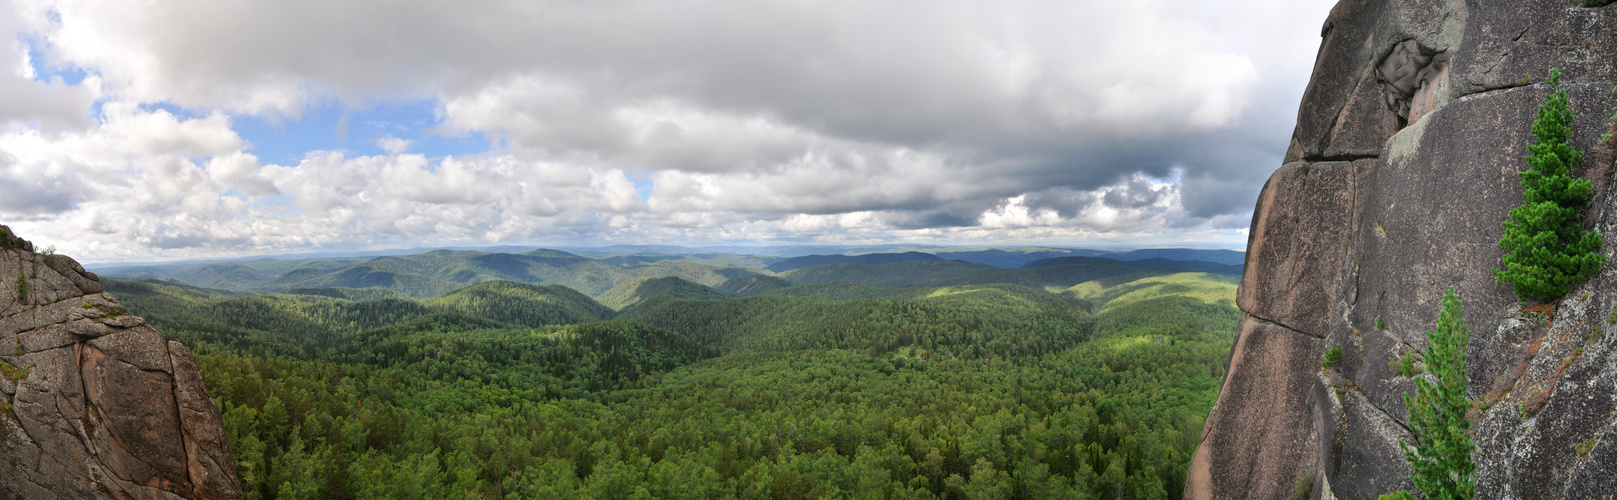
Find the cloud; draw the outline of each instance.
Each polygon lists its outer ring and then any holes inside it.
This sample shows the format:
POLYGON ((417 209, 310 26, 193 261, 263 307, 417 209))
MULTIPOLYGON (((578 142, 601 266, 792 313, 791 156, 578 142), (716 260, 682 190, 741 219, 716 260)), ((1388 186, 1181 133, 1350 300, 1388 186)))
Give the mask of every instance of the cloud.
MULTIPOLYGON (((0 47, 0 68, 8 68, 12 71, 0 71, 0 126, 11 126, 33 124, 49 129, 83 128, 91 124, 90 109, 98 91, 95 80, 79 85, 67 85, 58 78, 44 78, 36 71, 35 65, 46 61, 35 61, 30 53, 31 45, 13 36, 5 47, 0 47)), ((0 8, 0 33, 17 33, 23 23, 15 11, 0 8)))
POLYGON ((259 198, 281 194, 270 180, 261 175, 258 160, 256 156, 238 151, 228 154, 214 155, 204 168, 210 179, 218 186, 228 191, 232 190, 253 198, 259 198))
POLYGON ((381 138, 376 141, 379 147, 390 154, 396 155, 403 153, 409 149, 411 145, 411 141, 394 137, 390 135, 381 138))
POLYGON ((75 208, 85 197, 77 184, 77 179, 64 175, 60 172, 41 172, 28 170, 14 157, 0 152, 0 211, 30 218, 66 212, 75 208))
POLYGON ((1148 0, 1128 2, 845 0, 814 4, 768 1, 565 2, 305 1, 270 2, 25 0, 0 9, 0 28, 13 33, 14 49, 0 54, 0 94, 1 152, 9 154, 0 217, 39 218, 38 230, 66 240, 83 231, 82 252, 110 257, 150 251, 94 243, 116 234, 164 251, 164 255, 428 241, 543 241, 569 238, 688 242, 743 238, 827 241, 1153 237, 1216 233, 1233 242, 1265 177, 1279 163, 1330 1, 1248 0, 1207 5, 1148 0), (437 102, 435 132, 492 138, 487 152, 446 158, 430 152, 431 141, 388 134, 366 138, 386 155, 315 149, 291 165, 264 164, 235 126, 250 119, 298 126, 300 116, 332 100, 349 109, 416 99, 437 102), (44 75, 50 67, 82 69, 88 77, 71 85, 44 75))

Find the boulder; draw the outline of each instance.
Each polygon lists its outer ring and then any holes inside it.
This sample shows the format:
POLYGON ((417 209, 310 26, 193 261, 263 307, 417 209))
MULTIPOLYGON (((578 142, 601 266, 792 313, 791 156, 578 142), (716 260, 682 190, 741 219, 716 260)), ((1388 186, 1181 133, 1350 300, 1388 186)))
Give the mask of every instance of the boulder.
POLYGON ((0 498, 152 498, 231 499, 243 497, 218 409, 204 387, 189 349, 167 340, 105 293, 97 277, 66 256, 34 254, 32 245, 0 227, 0 276, 23 276, 23 287, 13 278, 0 281, 0 379, 0 455, 0 498))

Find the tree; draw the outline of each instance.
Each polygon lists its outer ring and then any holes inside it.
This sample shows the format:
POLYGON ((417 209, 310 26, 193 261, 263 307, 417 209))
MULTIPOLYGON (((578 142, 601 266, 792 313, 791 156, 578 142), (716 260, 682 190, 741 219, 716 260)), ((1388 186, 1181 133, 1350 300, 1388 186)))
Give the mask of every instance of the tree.
POLYGON ((1531 129, 1537 140, 1529 146, 1531 154, 1525 158, 1532 168, 1519 173, 1525 203, 1510 211, 1508 220, 1504 222, 1505 232, 1498 244, 1507 253, 1501 258, 1505 268, 1492 270, 1499 283, 1512 283, 1518 298, 1547 302, 1563 295, 1571 288, 1599 270, 1607 256, 1599 253, 1603 240, 1600 234, 1584 230, 1575 215, 1592 197, 1593 187, 1589 180, 1572 177, 1572 170, 1584 155, 1571 142, 1574 113, 1568 105, 1567 92, 1559 87, 1560 71, 1552 69, 1548 82, 1552 90, 1547 100, 1539 109, 1539 117, 1531 129))
MULTIPOLYGON (((1410 428, 1418 442, 1414 447, 1400 441, 1400 446, 1412 468, 1411 480, 1430 500, 1471 499, 1475 492, 1473 477, 1475 467, 1469 455, 1475 448, 1469 436, 1470 425, 1467 415, 1471 405, 1467 395, 1467 371, 1466 350, 1470 337, 1461 315, 1461 304, 1451 287, 1443 298, 1443 306, 1434 331, 1428 332, 1430 346, 1425 357, 1426 370, 1436 381, 1435 386, 1423 377, 1415 379, 1416 390, 1414 396, 1404 395, 1410 412, 1410 428)), ((1413 498, 1407 492, 1400 492, 1381 496, 1383 500, 1413 498)))

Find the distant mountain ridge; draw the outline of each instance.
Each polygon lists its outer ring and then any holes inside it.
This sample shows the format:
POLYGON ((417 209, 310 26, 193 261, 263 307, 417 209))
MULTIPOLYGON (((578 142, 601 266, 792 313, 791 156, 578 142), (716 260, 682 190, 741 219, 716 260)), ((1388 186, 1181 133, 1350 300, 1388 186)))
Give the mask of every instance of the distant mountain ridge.
POLYGON ((197 286, 239 291, 268 292, 298 289, 362 288, 384 288, 417 298, 436 297, 474 284, 501 280, 533 284, 562 285, 592 296, 601 294, 619 283, 634 278, 675 276, 699 283, 716 285, 730 278, 753 275, 760 271, 734 266, 719 266, 680 260, 615 263, 551 249, 538 249, 519 254, 440 250, 405 256, 384 256, 366 260, 345 259, 300 261, 272 261, 214 264, 190 264, 178 266, 143 266, 103 270, 111 276, 136 277, 147 275, 178 280, 197 286))
POLYGON ((919 261, 873 264, 840 263, 797 269, 779 275, 795 284, 807 284, 837 282, 852 282, 889 287, 927 287, 998 283, 1028 286, 1065 288, 1084 282, 1098 279, 1131 280, 1153 275, 1187 272, 1205 272, 1240 275, 1241 266, 1223 266, 1207 262, 1154 260, 1133 262, 1097 257, 1063 257, 1033 262, 1020 269, 1004 269, 986 265, 954 260, 942 261, 919 261))
POLYGON ((1246 256, 1245 251, 1183 248, 1162 248, 1158 249, 1145 249, 1116 253, 1110 253, 1101 256, 1119 260, 1132 261, 1156 258, 1179 261, 1202 261, 1228 265, 1239 265, 1244 264, 1246 256))
MULTIPOLYGON (((787 258, 721 253, 643 254, 586 256, 555 249, 536 249, 517 254, 454 250, 437 250, 411 255, 389 255, 366 259, 350 258, 249 261, 107 268, 102 273, 127 279, 145 277, 177 280, 193 286, 246 293, 288 292, 348 298, 387 296, 377 289, 419 299, 438 297, 472 285, 494 281, 563 286, 600 300, 615 287, 635 279, 674 277, 733 293, 754 294, 782 287, 782 282, 755 282, 750 290, 740 283, 726 289, 727 280, 774 274, 795 286, 840 281, 891 287, 934 286, 961 280, 971 283, 1013 283, 1031 286, 1068 286, 1086 279, 1165 272, 1239 273, 1239 267, 1221 263, 1240 260, 1243 253, 1223 250, 1157 249, 1111 254, 1099 251, 1029 247, 1010 249, 968 250, 941 248, 935 254, 922 251, 802 256, 787 258), (1059 270, 1071 277, 1052 280, 1039 278, 1020 269, 1074 265, 1089 266, 1059 270), (1167 259, 1161 256, 1200 257, 1208 260, 1167 259)), ((670 247, 635 247, 630 250, 670 251, 670 247)))
POLYGON ((1120 261, 1147 261, 1164 264, 1198 262, 1206 263, 1208 268, 1227 266, 1238 266, 1244 263, 1245 253, 1240 251, 1179 248, 1136 250, 1117 253, 1085 250, 1045 249, 1029 249, 1025 251, 998 249, 955 251, 883 253, 812 255, 790 258, 768 265, 766 269, 779 273, 801 268, 840 263, 869 264, 955 260, 1006 269, 1020 269, 1034 262, 1064 258, 1102 258, 1120 261))
POLYGON ((754 275, 752 276, 732 278, 714 287, 725 292, 740 296, 749 296, 767 293, 794 286, 792 282, 775 276, 763 275, 754 275))
POLYGON ((1044 259, 1027 263, 1020 269, 1035 269, 1045 267, 1070 265, 1104 263, 1127 262, 1142 265, 1194 268, 1207 270, 1209 272, 1240 275, 1242 271, 1242 265, 1226 265, 1213 262, 1197 260, 1176 260, 1157 257, 1146 258, 1135 260, 1124 260, 1107 257, 1060 257, 1058 258, 1044 259))
POLYGON ((766 266, 770 271, 783 272, 808 267, 840 263, 863 264, 883 264, 905 262, 919 262, 940 261, 947 260, 934 254, 911 251, 900 253, 884 253, 853 255, 812 255, 792 258, 766 266))

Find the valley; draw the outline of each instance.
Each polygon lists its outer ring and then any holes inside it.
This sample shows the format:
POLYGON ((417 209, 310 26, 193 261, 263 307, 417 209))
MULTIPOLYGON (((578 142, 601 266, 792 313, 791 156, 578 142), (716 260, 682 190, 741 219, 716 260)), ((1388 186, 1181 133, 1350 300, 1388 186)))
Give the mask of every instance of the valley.
POLYGON ((147 267, 106 281, 107 291, 159 330, 191 348, 210 394, 218 401, 247 498, 1178 498, 1205 419, 1215 400, 1239 316, 1233 302, 1240 266, 1147 256, 1128 261, 1081 255, 1033 260, 1011 269, 955 260, 874 256, 771 271, 766 266, 787 260, 728 254, 691 259, 536 250, 520 254, 438 251, 413 256, 147 267))

